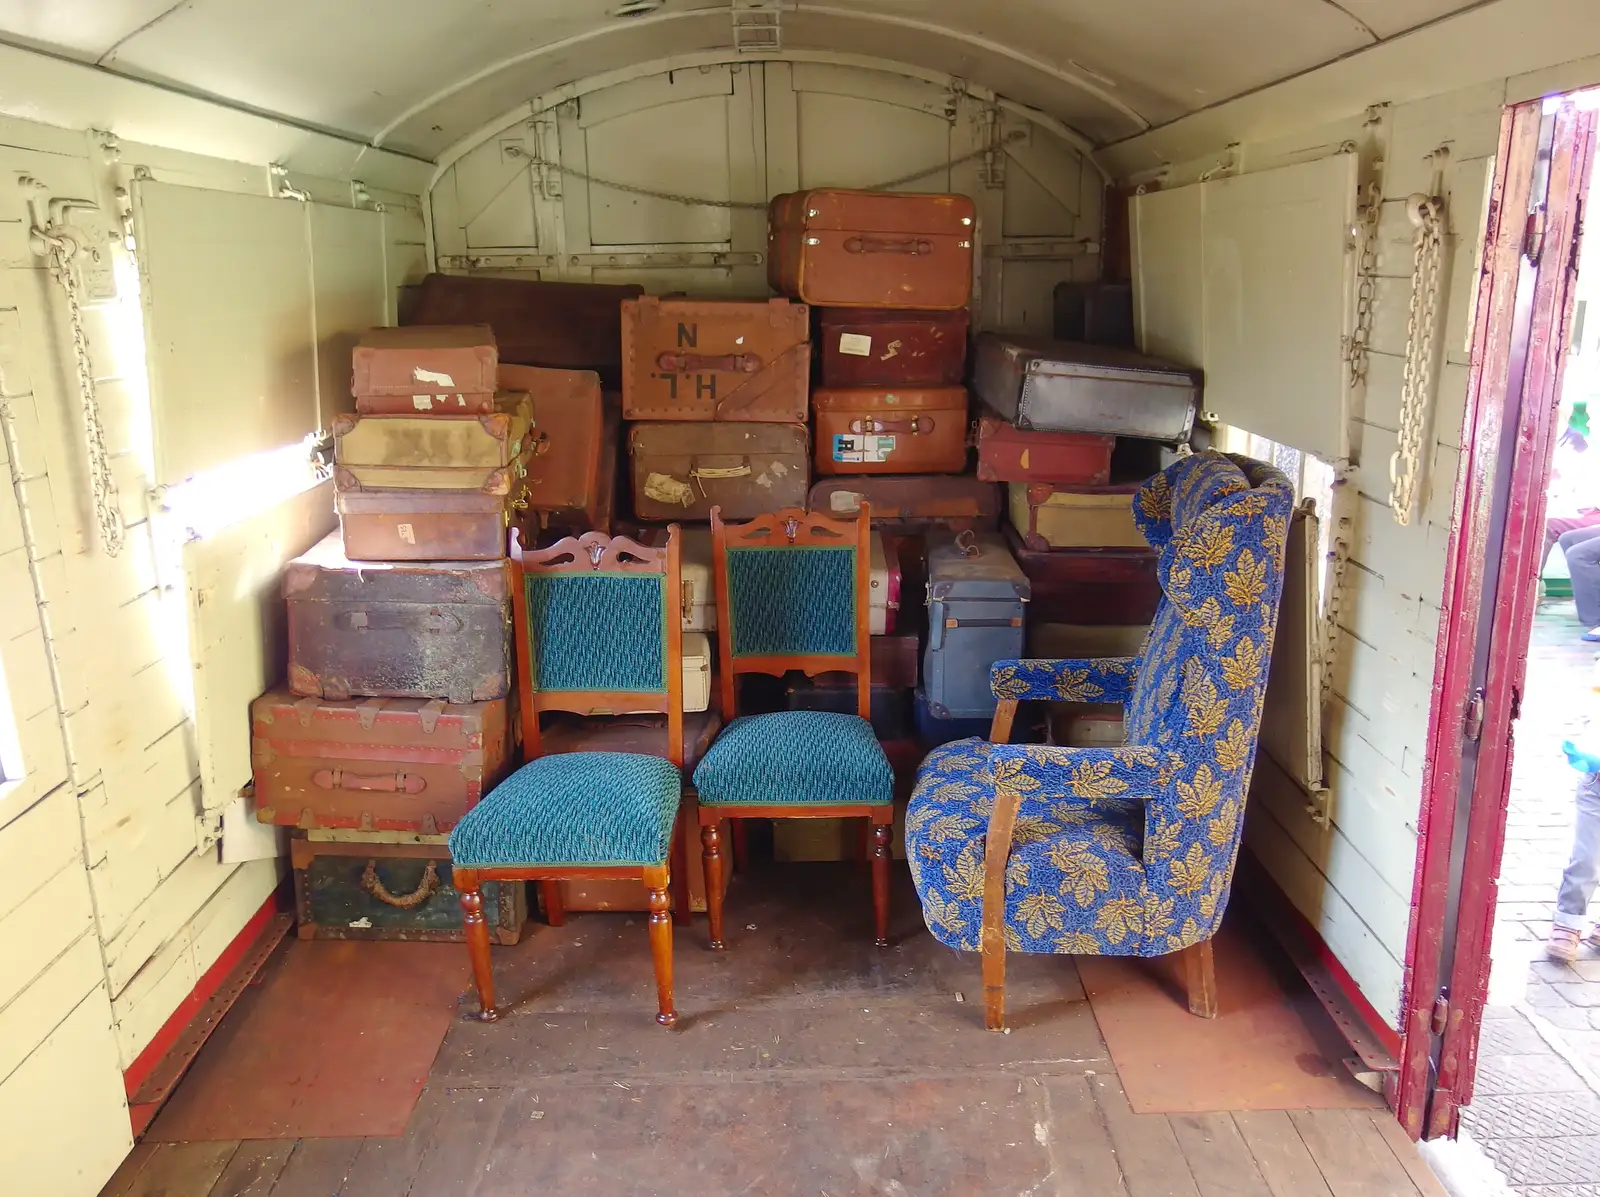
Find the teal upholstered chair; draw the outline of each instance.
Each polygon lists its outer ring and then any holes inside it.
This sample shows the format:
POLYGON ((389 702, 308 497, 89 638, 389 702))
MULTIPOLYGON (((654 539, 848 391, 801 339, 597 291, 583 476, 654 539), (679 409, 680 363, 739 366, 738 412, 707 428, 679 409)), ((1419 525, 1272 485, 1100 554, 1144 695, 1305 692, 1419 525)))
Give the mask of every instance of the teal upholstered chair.
POLYGON ((730 722, 695 770, 712 948, 724 947, 721 823, 727 819, 849 817, 868 818, 873 830, 872 871, 876 942, 887 947, 890 836, 893 816, 893 772, 870 726, 869 511, 865 504, 855 520, 839 521, 787 508, 741 525, 724 524, 718 507, 712 509, 714 583, 717 601, 722 715, 730 722), (781 675, 789 671, 854 673, 857 678, 857 714, 790 710, 737 718, 737 679, 744 673, 781 675))
POLYGON ((1004 952, 1149 956, 1181 952, 1191 1012, 1210 1018, 1216 1011, 1211 944, 1229 895, 1255 754, 1279 603, 1293 491, 1285 475, 1262 463, 1209 451, 1186 457, 1145 483, 1135 499, 1135 518, 1158 557, 1163 597, 1140 657, 1093 660, 996 661, 990 679, 999 704, 989 740, 966 739, 936 749, 922 764, 906 820, 907 852, 928 927, 948 947, 982 951, 987 1026, 1003 1030, 1004 952), (1114 749, 1006 744, 1019 700, 1122 702, 1127 715, 1125 745, 1114 749))
POLYGON ((562 921, 558 884, 563 880, 642 879, 649 896, 648 928, 658 992, 658 1023, 675 1025, 672 975, 671 891, 676 890, 678 921, 688 921, 687 892, 681 877, 674 888, 669 857, 677 854, 683 751, 681 591, 679 529, 673 525, 664 548, 650 548, 593 532, 525 553, 513 531, 510 560, 524 764, 483 798, 450 832, 450 849, 483 1021, 496 1019, 488 930, 482 911, 481 883, 539 881, 552 923, 562 921), (623 752, 578 752, 541 756, 540 721, 543 710, 594 714, 657 711, 666 713, 669 759, 623 752))

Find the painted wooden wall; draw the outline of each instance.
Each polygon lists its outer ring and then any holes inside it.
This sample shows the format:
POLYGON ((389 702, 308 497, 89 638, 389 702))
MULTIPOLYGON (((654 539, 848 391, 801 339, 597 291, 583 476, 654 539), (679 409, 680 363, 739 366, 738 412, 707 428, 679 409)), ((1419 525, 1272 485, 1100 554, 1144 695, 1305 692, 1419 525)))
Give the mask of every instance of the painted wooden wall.
MULTIPOLYGON (((137 167, 155 179, 191 187, 198 198, 268 193, 268 169, 110 141, 99 135, 4 119, 0 127, 0 451, 9 475, 0 492, 0 666, 20 749, 21 778, 0 784, 0 960, 0 1154, 12 1192, 92 1196, 131 1146, 122 1075, 279 882, 279 861, 223 864, 215 847, 197 851, 196 816, 215 799, 201 791, 204 726, 193 717, 191 663, 207 648, 193 636, 190 568, 207 546, 181 546, 182 530, 152 506, 154 440, 144 347, 145 321, 133 258, 108 239, 120 275, 117 298, 87 305, 83 318, 127 539, 120 556, 107 556, 98 541, 86 468, 85 433, 63 292, 28 244, 29 213, 18 177, 36 179, 44 194, 94 199, 118 232, 116 186, 128 186, 137 167)), ((229 542, 234 559, 218 566, 231 603, 251 613, 272 602, 285 543, 271 543, 267 560, 248 536, 229 542)), ((198 254, 191 264, 217 313, 243 318, 252 280, 218 273, 198 254)), ((204 398, 223 419, 212 425, 221 457, 253 448, 245 421, 230 445, 227 412, 256 397, 231 391, 224 370, 204 398)), ((324 338, 329 358, 348 351, 345 326, 319 327, 309 305, 295 338, 309 356, 324 338)), ((413 198, 395 257, 410 278, 422 270, 421 215, 413 198)), ((350 183, 294 178, 320 200, 351 203, 350 183)), ((305 379, 303 435, 317 426, 317 379, 305 379)), ((221 645, 222 655, 257 662, 263 647, 235 641, 221 645)), ((290 527, 307 519, 293 503, 260 518, 290 527)), ((328 508, 297 535, 313 539, 334 522, 328 508)), ((241 701, 215 717, 246 725, 241 701)), ((376 276, 385 276, 387 250, 373 241, 376 276)))
MULTIPOLYGON (((1249 847, 1324 938, 1379 1013, 1394 1027, 1399 1017, 1417 842, 1423 760, 1468 375, 1469 347, 1486 191, 1509 81, 1499 81, 1401 105, 1354 109, 1347 120, 1319 123, 1235 144, 1232 168, 1246 174, 1352 150, 1361 158, 1360 179, 1380 182, 1382 197, 1369 373, 1365 392, 1354 397, 1348 414, 1355 467, 1333 514, 1349 516, 1350 561, 1345 576, 1325 740, 1326 776, 1331 792, 1326 826, 1315 820, 1306 795, 1267 761, 1259 768, 1246 833, 1249 847), (1443 188, 1449 227, 1439 325, 1444 344, 1417 516, 1409 527, 1397 525, 1388 507, 1390 457, 1396 447, 1411 282, 1411 228, 1403 207, 1407 195, 1443 188)), ((1227 144, 1185 143, 1178 129, 1176 162, 1162 183, 1182 184, 1228 160, 1227 144)), ((1296 447, 1312 448, 1309 419, 1296 447)), ((1296 409, 1286 388, 1283 412, 1293 420, 1296 409)))
POLYGON ((448 163, 429 194, 435 250, 445 270, 584 280, 639 282, 653 293, 677 290, 724 296, 766 296, 766 202, 773 194, 813 187, 874 187, 895 180, 894 191, 955 191, 972 196, 979 208, 978 313, 984 326, 1050 331, 1052 287, 1063 279, 1097 277, 1103 179, 1093 166, 1056 134, 950 79, 942 83, 885 70, 818 62, 735 62, 648 75, 593 90, 576 83, 529 117, 507 125, 448 163), (713 201, 694 205, 610 188, 591 179, 713 201), (997 172, 981 180, 982 150, 999 145, 997 172))

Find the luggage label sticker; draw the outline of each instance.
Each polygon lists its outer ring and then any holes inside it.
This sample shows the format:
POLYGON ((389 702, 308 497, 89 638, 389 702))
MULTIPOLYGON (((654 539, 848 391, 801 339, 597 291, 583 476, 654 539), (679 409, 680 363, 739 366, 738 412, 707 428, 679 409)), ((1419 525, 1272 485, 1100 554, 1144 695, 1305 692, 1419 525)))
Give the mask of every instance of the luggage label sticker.
POLYGON ((866 335, 851 333, 841 333, 839 339, 838 351, 842 354, 857 356, 871 356, 871 337, 866 335))
POLYGON ((896 437, 888 435, 858 434, 840 434, 834 436, 833 461, 843 463, 883 463, 891 456, 895 447, 896 437))

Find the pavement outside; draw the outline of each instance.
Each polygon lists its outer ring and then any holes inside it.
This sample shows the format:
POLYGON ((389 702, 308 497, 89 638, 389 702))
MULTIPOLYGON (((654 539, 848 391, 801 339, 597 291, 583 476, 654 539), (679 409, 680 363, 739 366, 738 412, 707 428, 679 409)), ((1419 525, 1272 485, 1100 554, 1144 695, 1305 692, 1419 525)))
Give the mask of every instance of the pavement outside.
POLYGON ((1488 1010, 1485 1015, 1474 1101, 1463 1113, 1462 1124, 1522 1197, 1600 1197, 1600 953, 1585 946, 1576 965, 1557 964, 1543 957, 1558 881, 1571 849, 1575 786, 1579 777, 1560 752, 1561 741, 1577 733, 1591 713, 1600 719, 1600 696, 1590 690, 1591 672, 1600 647, 1580 640, 1583 631, 1570 600, 1545 601, 1536 617, 1516 744, 1506 840, 1501 872, 1488 1010))

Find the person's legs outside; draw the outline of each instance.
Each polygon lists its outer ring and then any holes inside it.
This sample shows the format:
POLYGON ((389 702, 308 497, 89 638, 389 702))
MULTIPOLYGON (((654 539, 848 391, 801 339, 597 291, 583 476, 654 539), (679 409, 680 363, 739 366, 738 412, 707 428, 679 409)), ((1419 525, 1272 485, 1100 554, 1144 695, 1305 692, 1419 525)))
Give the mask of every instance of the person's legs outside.
POLYGON ((1600 526, 1600 509, 1570 517, 1547 517, 1544 541, 1544 546, 1540 561, 1540 569, 1541 575, 1548 560, 1549 552, 1563 535, 1581 529, 1600 526))
POLYGON ((1577 809, 1571 857, 1560 882, 1551 934, 1547 944, 1547 954, 1553 959, 1569 963, 1576 959, 1580 943, 1589 929, 1588 910, 1600 876, 1600 774, 1585 773, 1577 785, 1575 799, 1577 809))
MULTIPOLYGON (((1572 530, 1558 539, 1566 558, 1578 618, 1587 627, 1593 629, 1600 625, 1600 527, 1572 530)), ((1585 639, 1600 639, 1600 633, 1587 633, 1585 639)))

